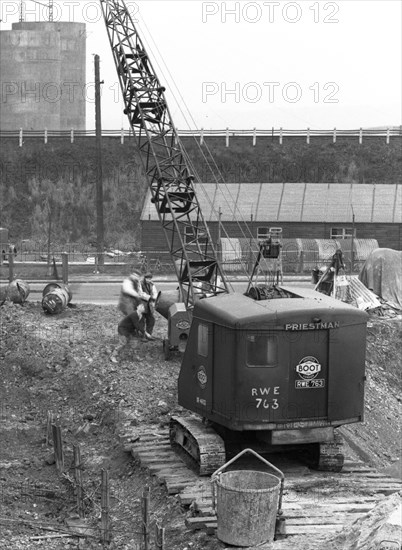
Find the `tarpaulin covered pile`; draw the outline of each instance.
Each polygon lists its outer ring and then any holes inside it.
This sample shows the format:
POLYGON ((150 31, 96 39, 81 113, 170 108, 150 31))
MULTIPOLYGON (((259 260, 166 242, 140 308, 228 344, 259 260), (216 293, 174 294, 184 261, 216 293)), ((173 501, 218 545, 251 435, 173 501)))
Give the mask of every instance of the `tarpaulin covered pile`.
POLYGON ((383 248, 378 248, 372 252, 366 261, 360 273, 359 278, 365 286, 389 304, 391 307, 402 310, 402 252, 391 249, 383 248))

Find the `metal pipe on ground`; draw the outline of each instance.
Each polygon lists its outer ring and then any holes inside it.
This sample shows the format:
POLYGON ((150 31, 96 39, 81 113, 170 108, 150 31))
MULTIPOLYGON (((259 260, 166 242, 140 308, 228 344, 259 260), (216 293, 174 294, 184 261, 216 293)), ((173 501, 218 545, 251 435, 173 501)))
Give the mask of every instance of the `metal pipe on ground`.
POLYGON ((42 297, 42 307, 45 313, 52 314, 58 314, 62 312, 67 307, 70 302, 72 298, 72 293, 68 285, 61 283, 50 283, 43 288, 42 297))

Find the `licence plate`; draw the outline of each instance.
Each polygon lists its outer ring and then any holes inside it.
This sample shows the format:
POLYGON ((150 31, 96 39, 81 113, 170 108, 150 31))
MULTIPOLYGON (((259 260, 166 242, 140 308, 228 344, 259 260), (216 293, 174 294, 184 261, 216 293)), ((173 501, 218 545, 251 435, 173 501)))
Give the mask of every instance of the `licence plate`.
POLYGON ((325 380, 323 379, 316 379, 312 380, 297 380, 295 381, 295 385, 296 389, 313 388, 324 388, 325 386, 325 380))

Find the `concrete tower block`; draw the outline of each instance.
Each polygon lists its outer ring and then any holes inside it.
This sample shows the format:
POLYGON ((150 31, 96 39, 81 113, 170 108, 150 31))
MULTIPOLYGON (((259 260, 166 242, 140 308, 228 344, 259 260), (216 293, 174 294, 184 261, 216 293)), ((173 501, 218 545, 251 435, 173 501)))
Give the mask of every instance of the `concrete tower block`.
POLYGON ((12 24, 12 31, 0 31, 0 129, 5 130, 17 130, 21 128, 28 130, 68 130, 72 128, 85 131, 86 69, 86 43, 85 24, 65 22, 23 22, 12 24))

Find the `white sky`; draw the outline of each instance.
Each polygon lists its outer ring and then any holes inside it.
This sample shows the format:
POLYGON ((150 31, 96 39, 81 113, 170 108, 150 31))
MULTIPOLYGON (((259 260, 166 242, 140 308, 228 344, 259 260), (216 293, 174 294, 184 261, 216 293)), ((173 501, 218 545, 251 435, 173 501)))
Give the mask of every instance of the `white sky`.
MULTIPOLYGON (((324 0, 272 1, 209 1, 127 0, 162 84, 167 87, 167 99, 177 128, 233 129, 310 128, 319 129, 373 127, 401 124, 401 16, 401 2, 397 0, 338 0, 334 2, 324 0), (186 106, 191 114, 183 117, 186 106), (183 101, 172 83, 180 90, 183 101)), ((102 97, 102 121, 104 129, 117 129, 128 124, 117 99, 117 79, 98 0, 55 0, 55 20, 87 22, 87 82, 93 81, 93 53, 101 56, 101 78, 105 80, 102 97)), ((11 23, 18 21, 19 0, 0 0, 2 31, 11 28, 11 23)), ((46 21, 47 9, 26 0, 26 21, 46 21)), ((87 101, 87 129, 94 129, 94 103, 87 101)))

